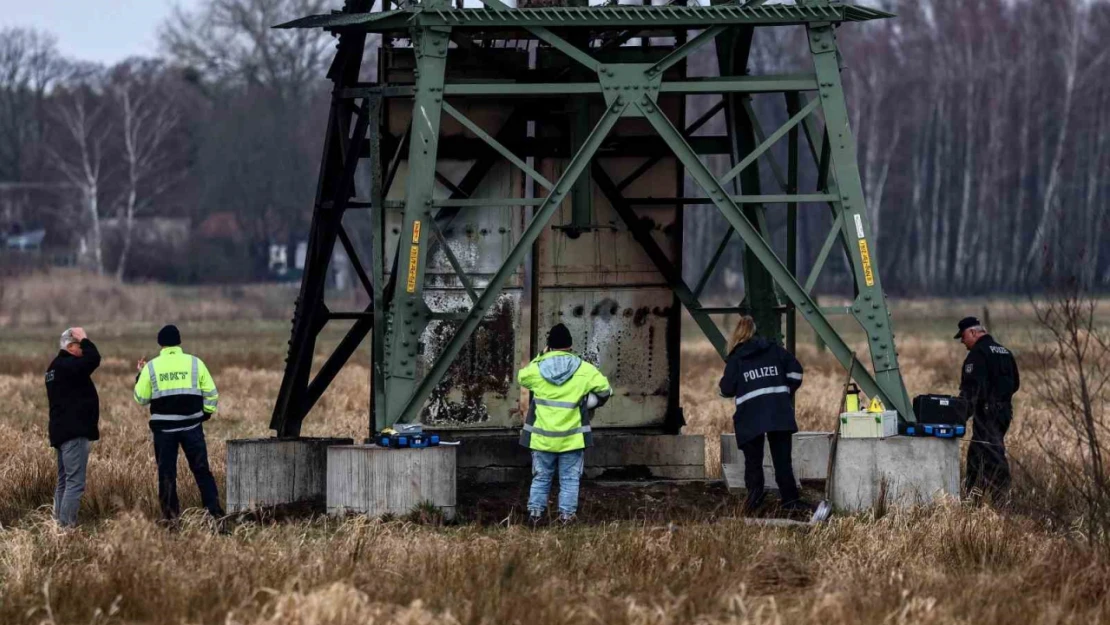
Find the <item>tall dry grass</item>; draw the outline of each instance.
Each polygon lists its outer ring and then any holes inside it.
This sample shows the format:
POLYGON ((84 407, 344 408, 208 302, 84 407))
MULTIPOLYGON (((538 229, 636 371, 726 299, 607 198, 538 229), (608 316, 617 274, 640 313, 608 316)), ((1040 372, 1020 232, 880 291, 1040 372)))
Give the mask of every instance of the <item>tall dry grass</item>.
MULTIPOLYGON (((211 285, 188 287, 155 284, 124 284, 113 278, 72 269, 52 269, 18 276, 0 276, 0 327, 49 327, 73 324, 75 319, 84 324, 121 322, 158 324, 170 320, 195 322, 245 319, 289 320, 297 292, 297 284, 211 285)), ((353 310, 363 310, 367 299, 356 290, 334 295, 337 301, 353 310)))
MULTIPOLYGON (((0 623, 191 623, 327 625, 345 623, 745 623, 1089 623, 1110 620, 1110 558, 1085 546, 1083 524, 1036 513, 1049 504, 1068 512, 1067 490, 1053 481, 1027 426, 1055 417, 1054 409, 1027 392, 1017 396, 1017 421, 1008 439, 1015 468, 1016 505, 1002 512, 950 502, 934 508, 841 518, 811 530, 754 527, 716 514, 687 515, 670 524, 646 507, 570 529, 531 531, 508 522, 438 527, 407 522, 317 518, 240 524, 222 536, 197 515, 175 533, 157 527, 156 483, 145 413, 130 403, 133 358, 151 353, 153 324, 87 324, 106 357, 96 378, 102 399, 102 440, 94 445, 79 531, 59 532, 48 519, 55 463, 45 435, 46 402, 40 375, 53 350, 53 327, 0 331, 0 396, 5 398, 0 434, 0 623)), ((286 327, 247 322, 183 323, 186 346, 207 360, 221 391, 221 415, 206 425, 213 470, 223 492, 227 439, 264 435, 278 385, 286 327)), ((963 350, 923 312, 899 324, 901 361, 911 393, 954 390, 963 350)), ((717 435, 731 428, 731 405, 715 396, 721 363, 704 342, 684 345, 683 397, 689 431, 707 435, 709 470, 719 470, 717 435)), ((365 432, 367 368, 357 362, 343 371, 306 424, 305 434, 360 436, 365 432)), ((808 374, 798 398, 799 424, 806 429, 829 429, 844 374, 829 355, 803 343, 800 356, 808 374)), ((1033 334, 1017 326, 1001 339, 1021 355, 1033 334)), ((184 506, 200 505, 184 462, 179 469, 184 506)))

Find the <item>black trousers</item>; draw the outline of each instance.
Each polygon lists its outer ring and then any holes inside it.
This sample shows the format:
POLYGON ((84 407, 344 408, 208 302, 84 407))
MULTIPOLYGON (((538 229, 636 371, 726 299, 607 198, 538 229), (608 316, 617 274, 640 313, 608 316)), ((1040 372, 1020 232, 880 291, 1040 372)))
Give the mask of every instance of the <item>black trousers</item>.
POLYGON ((1012 421, 1012 406, 1007 404, 997 404, 977 410, 974 419, 972 440, 968 448, 966 468, 965 489, 969 495, 975 489, 979 489, 983 494, 996 498, 1004 495, 1009 488, 1011 475, 1006 454, 1004 439, 1012 421))
POLYGON ((745 486, 748 492, 748 504, 755 504, 763 497, 765 485, 763 466, 765 438, 769 445, 774 469, 775 478, 783 502, 790 502, 800 499, 799 491, 792 467, 792 432, 769 432, 757 436, 739 446, 744 455, 745 463, 745 486))
POLYGON ((182 449, 200 492, 203 504, 210 514, 216 517, 222 517, 224 512, 220 504, 216 483, 209 467, 203 425, 180 432, 154 432, 154 449, 158 472, 159 497, 163 518, 169 520, 177 518, 180 514, 180 507, 177 493, 177 469, 178 447, 182 449))

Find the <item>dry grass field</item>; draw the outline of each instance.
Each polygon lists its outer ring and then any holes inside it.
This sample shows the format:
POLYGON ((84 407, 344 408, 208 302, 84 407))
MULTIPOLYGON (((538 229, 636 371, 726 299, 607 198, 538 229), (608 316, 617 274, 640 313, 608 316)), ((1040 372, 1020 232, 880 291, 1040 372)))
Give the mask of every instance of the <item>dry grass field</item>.
MULTIPOLYGON (((1015 468, 1015 502, 1003 512, 953 501, 932 508, 842 517, 812 529, 754 527, 737 520, 735 503, 669 518, 664 500, 598 516, 590 490, 582 507, 587 522, 571 528, 530 530, 507 518, 503 523, 468 520, 449 526, 411 519, 389 520, 307 518, 243 520, 221 535, 195 514, 175 533, 158 527, 154 466, 145 415, 130 399, 135 358, 154 353, 155 312, 122 321, 123 314, 92 314, 87 322, 62 309, 51 317, 0 323, 0 623, 189 623, 330 625, 344 623, 523 623, 764 624, 797 623, 1092 623, 1110 620, 1110 556, 1088 546, 1085 527, 1032 439, 1055 414, 1035 393, 1036 364, 1023 357, 1025 387, 1017 399, 1017 421, 1009 437, 1015 468), (54 480, 54 456, 46 441, 46 400, 41 378, 65 319, 83 323, 105 356, 96 378, 102 401, 102 439, 93 448, 79 531, 61 533, 48 519, 54 480)), ((211 461, 223 492, 226 439, 270 434, 266 427, 280 379, 288 323, 258 319, 263 313, 227 314, 221 302, 210 303, 213 317, 181 323, 186 349, 204 357, 221 390, 221 415, 206 425, 211 461)), ((901 360, 910 392, 953 391, 963 348, 950 339, 954 320, 983 303, 915 302, 896 305, 901 360)), ((720 470, 715 435, 731 427, 729 405, 715 397, 720 363, 705 343, 691 338, 684 347, 683 399, 690 431, 707 435, 709 471, 720 470)), ((364 435, 367 367, 357 364, 346 368, 307 422, 305 435, 364 435)), ((803 429, 828 429, 844 374, 827 353, 818 353, 807 333, 799 352, 808 374, 797 403, 803 429)), ((1036 330, 1023 306, 993 303, 995 333, 1020 354, 1035 340, 1036 330)), ((184 506, 200 503, 183 463, 180 476, 184 506)))

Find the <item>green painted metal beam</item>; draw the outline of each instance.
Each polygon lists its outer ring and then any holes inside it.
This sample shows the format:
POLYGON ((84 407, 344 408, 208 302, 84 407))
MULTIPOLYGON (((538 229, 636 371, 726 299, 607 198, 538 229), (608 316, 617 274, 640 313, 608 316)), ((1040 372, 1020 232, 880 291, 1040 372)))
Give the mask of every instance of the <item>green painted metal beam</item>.
POLYGON ((500 154, 545 188, 550 189, 554 187, 552 183, 490 135, 447 102, 442 102, 443 110, 449 114, 500 154))
POLYGON ((901 408, 896 401, 857 360, 854 353, 777 256, 756 228, 730 199, 723 186, 710 172, 663 113, 653 103, 640 101, 636 103, 653 128, 671 145, 693 179, 709 194, 730 224, 735 228, 749 249, 759 260, 798 308, 804 317, 827 343, 833 353, 845 367, 852 367, 856 380, 868 395, 882 398, 886 405, 901 408))
POLYGON ((685 59, 692 53, 706 44, 711 42, 717 36, 728 28, 724 24, 705 29, 693 38, 670 52, 662 59, 646 71, 649 76, 662 73, 671 67, 685 59))
POLYGON ((827 130, 826 142, 830 152, 830 169, 834 172, 840 197, 833 206, 842 217, 840 224, 842 239, 847 245, 858 294, 852 308, 854 316, 866 332, 875 376, 883 392, 884 405, 897 410, 908 423, 916 420, 899 368, 893 337, 892 322, 882 288, 876 261, 873 257, 875 240, 871 233, 857 160, 855 139, 852 133, 841 76, 834 30, 831 25, 820 25, 807 30, 812 58, 819 81, 821 107, 827 130))
POLYGON ((616 186, 601 167, 594 163, 594 176, 603 194, 664 279, 723 360, 727 357, 727 340, 715 323, 702 309, 698 296, 692 291, 683 279, 680 271, 671 261, 653 237, 651 231, 642 227, 635 212, 617 190, 616 186))
POLYGON ((386 393, 386 426, 396 423, 407 399, 418 382, 417 369, 420 337, 429 320, 423 295, 429 236, 424 225, 431 217, 429 209, 432 205, 443 98, 440 91, 445 75, 450 32, 444 30, 414 29, 412 35, 416 56, 417 81, 413 107, 414 112, 409 149, 404 212, 398 246, 398 261, 394 272, 396 287, 389 309, 386 352, 387 366, 385 373, 386 393))
POLYGON ((434 388, 443 378, 447 369, 480 324, 483 317, 492 307, 509 277, 515 272, 534 243, 550 221, 560 204, 570 192, 573 184, 588 165, 604 139, 610 132, 629 104, 621 98, 605 112, 579 152, 571 160, 563 174, 537 211, 517 242, 482 292, 477 303, 472 307, 452 338, 447 342, 439 356, 407 399, 393 421, 407 421, 415 418, 434 388))
POLYGON ((804 288, 807 293, 812 294, 812 290, 822 271, 833 246, 841 240, 841 229, 842 215, 837 214, 834 218, 831 228, 807 277, 804 288))
POLYGON ((753 163, 807 116, 815 110, 820 103, 820 99, 814 99, 768 137, 750 153, 725 174, 721 177, 721 183, 726 184, 746 168, 753 163))
MULTIPOLYGON (((770 93, 819 90, 814 74, 793 74, 692 78, 663 82, 660 87, 660 93, 716 94, 727 93, 770 93)), ((509 81, 495 82, 486 80, 472 83, 462 82, 451 82, 443 86, 443 93, 448 96, 546 97, 603 94, 603 87, 596 82, 535 83, 509 81)), ((414 87, 407 85, 391 85, 380 87, 348 87, 340 90, 341 98, 361 98, 370 93, 380 93, 389 98, 406 98, 414 96, 414 87)))
POLYGON ((803 5, 778 4, 755 7, 742 7, 732 4, 709 6, 638 6, 622 5, 587 7, 549 7, 522 9, 490 7, 461 9, 443 8, 430 9, 424 6, 385 12, 319 15, 305 17, 278 25, 277 28, 323 28, 333 30, 360 30, 370 32, 382 32, 417 27, 432 28, 439 27, 492 29, 546 27, 572 28, 653 29, 672 27, 688 28, 745 25, 771 26, 870 20, 894 17, 891 13, 867 7, 835 3, 816 3, 803 5))

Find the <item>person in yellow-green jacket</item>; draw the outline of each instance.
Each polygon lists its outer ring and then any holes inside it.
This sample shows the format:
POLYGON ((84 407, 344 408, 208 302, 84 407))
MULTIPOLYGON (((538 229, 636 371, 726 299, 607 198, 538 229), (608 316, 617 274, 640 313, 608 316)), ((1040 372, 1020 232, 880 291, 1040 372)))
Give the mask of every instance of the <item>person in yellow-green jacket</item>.
POLYGON ((531 450, 533 459, 533 475, 528 504, 530 519, 534 525, 540 522, 546 509, 554 473, 558 471, 560 488, 558 503, 560 523, 567 524, 574 521, 577 509, 580 478, 583 472, 584 449, 591 444, 590 414, 593 409, 604 404, 612 394, 609 382, 596 367, 571 352, 572 338, 568 329, 562 324, 557 324, 549 331, 546 350, 518 373, 519 384, 531 392, 529 410, 521 435, 521 444, 531 450))
POLYGON ((174 520, 180 515, 180 508, 177 493, 177 468, 178 446, 182 448, 199 489, 204 507, 215 519, 224 516, 214 478, 209 467, 205 438, 202 423, 218 410, 218 391, 204 362, 195 356, 182 352, 180 331, 173 325, 166 325, 156 335, 161 353, 149 362, 139 359, 133 399, 140 405, 150 407, 150 427, 153 433, 154 451, 158 474, 159 498, 164 520, 174 520))

